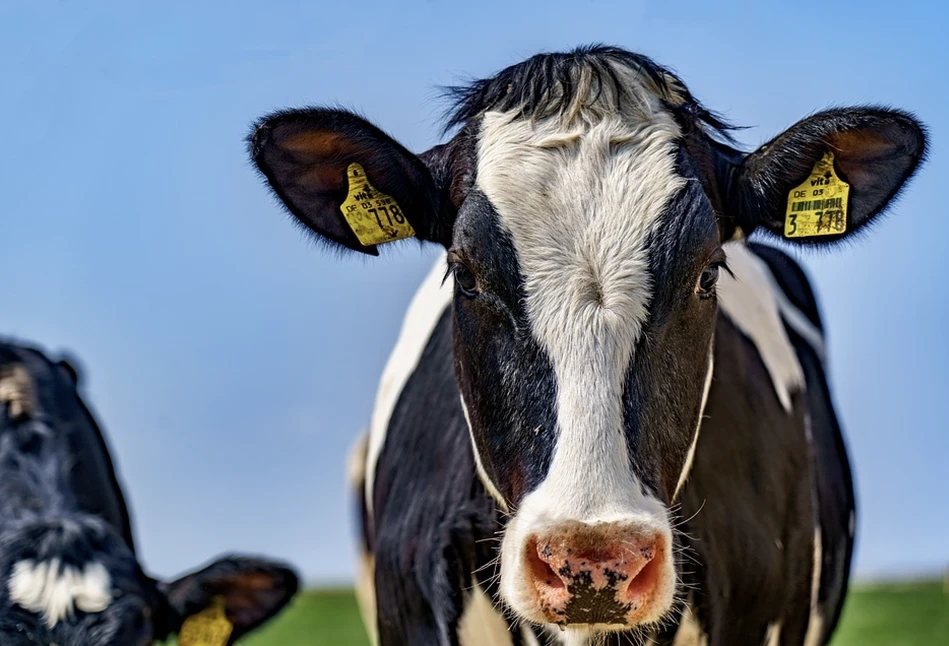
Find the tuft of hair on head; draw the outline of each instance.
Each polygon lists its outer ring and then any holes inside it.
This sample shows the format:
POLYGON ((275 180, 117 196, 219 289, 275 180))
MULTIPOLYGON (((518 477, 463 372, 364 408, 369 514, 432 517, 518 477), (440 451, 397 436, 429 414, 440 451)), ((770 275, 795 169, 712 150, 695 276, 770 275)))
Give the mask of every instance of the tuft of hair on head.
POLYGON ((698 102, 676 74, 645 56, 611 46, 591 45, 560 53, 542 53, 504 69, 493 77, 442 89, 450 104, 445 117, 445 132, 460 127, 488 111, 508 112, 515 118, 537 119, 558 118, 568 127, 577 120, 587 118, 598 119, 612 113, 648 115, 650 103, 657 98, 686 122, 716 139, 732 143, 731 131, 738 129, 698 102))
POLYGON ((11 600, 28 611, 42 615, 48 627, 52 629, 62 620, 74 615, 75 610, 90 613, 103 612, 112 601, 111 578, 108 571, 101 563, 91 562, 81 569, 63 564, 58 558, 38 563, 32 560, 24 560, 15 564, 8 585, 11 600))

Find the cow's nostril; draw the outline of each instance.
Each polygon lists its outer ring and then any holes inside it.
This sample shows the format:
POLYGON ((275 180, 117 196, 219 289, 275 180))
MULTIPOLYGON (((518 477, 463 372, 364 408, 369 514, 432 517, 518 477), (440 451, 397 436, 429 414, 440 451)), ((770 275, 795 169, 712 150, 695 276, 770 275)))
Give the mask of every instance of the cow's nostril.
POLYGON ((656 553, 654 547, 647 550, 641 550, 642 557, 648 560, 638 573, 634 574, 629 582, 627 589, 627 597, 631 599, 648 596, 653 589, 657 586, 660 574, 660 569, 662 564, 661 559, 654 558, 656 553))
POLYGON ((525 544, 523 571, 526 585, 524 591, 544 621, 557 624, 594 624, 625 625, 653 621, 664 612, 668 603, 669 585, 666 581, 670 566, 666 539, 656 532, 645 532, 634 526, 603 524, 592 527, 572 524, 551 532, 529 536, 525 544))
POLYGON ((528 543, 527 548, 527 564, 530 578, 535 582, 553 590, 565 589, 566 585, 560 576, 555 572, 551 566, 542 556, 545 550, 549 553, 545 555, 550 558, 550 549, 549 545, 540 545, 536 538, 531 538, 528 543))

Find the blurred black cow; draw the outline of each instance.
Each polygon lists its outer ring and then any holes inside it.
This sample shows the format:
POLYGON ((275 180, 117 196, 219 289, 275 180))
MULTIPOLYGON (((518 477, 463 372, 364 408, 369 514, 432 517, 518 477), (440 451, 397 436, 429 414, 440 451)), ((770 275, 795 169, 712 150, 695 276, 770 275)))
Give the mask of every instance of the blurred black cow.
POLYGON ((38 350, 0 341, 0 644, 7 646, 53 644, 60 646, 144 646, 178 632, 186 618, 221 605, 230 625, 218 630, 220 645, 228 644, 277 614, 298 590, 298 577, 289 567, 269 560, 235 556, 220 559, 172 582, 157 581, 144 572, 135 554, 128 510, 106 444, 97 423, 77 393, 78 373, 67 361, 52 362, 38 350))

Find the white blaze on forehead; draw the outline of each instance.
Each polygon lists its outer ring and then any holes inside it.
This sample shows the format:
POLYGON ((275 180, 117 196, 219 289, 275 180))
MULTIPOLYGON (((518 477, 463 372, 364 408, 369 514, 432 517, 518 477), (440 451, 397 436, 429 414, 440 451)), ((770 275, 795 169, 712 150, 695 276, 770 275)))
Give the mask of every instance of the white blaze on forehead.
POLYGON ((101 563, 90 563, 80 570, 71 566, 64 566, 58 558, 37 563, 31 560, 20 561, 14 565, 13 572, 8 582, 8 588, 11 600, 28 611, 42 614, 50 629, 77 610, 88 613, 103 612, 112 601, 110 574, 101 563))
POLYGON ((677 126, 672 116, 657 105, 650 116, 608 115, 565 140, 560 119, 526 120, 495 112, 484 114, 478 150, 478 186, 495 208, 503 227, 510 232, 525 282, 526 306, 533 334, 552 361, 558 392, 558 440, 547 481, 557 483, 563 497, 559 506, 580 519, 596 511, 606 500, 628 499, 622 492, 641 489, 630 470, 623 428, 623 393, 625 376, 648 313, 652 287, 647 246, 666 204, 686 183, 675 169, 677 126))
MULTIPOLYGON (((625 377, 648 314, 652 291, 647 247, 671 198, 684 187, 686 180, 676 172, 678 126, 656 96, 641 88, 632 88, 641 101, 633 108, 617 111, 592 111, 566 122, 561 118, 515 119, 512 113, 486 112, 483 117, 478 147, 477 184, 496 210, 502 227, 510 233, 525 284, 526 309, 533 335, 549 356, 557 385, 557 439, 549 471, 539 488, 524 498, 506 530, 502 545, 501 594, 516 610, 528 613, 533 606, 520 555, 530 533, 564 520, 588 522, 635 522, 646 531, 661 532, 672 543, 666 507, 646 491, 630 468, 624 425, 623 397, 625 377)), ((675 575, 670 561, 661 586, 671 598, 675 575)), ((564 637, 584 639, 582 629, 569 628, 564 637)))

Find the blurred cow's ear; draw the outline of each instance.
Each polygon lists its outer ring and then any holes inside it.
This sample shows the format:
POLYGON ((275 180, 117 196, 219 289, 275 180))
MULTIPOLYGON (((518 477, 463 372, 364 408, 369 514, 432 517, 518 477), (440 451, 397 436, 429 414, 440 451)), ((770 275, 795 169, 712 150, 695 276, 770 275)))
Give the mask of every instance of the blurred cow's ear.
POLYGON ((353 113, 341 110, 315 108, 278 112, 259 120, 249 138, 249 150, 251 158, 275 194, 297 220, 324 241, 371 255, 378 255, 377 245, 409 237, 444 243, 446 229, 450 235, 452 220, 445 174, 441 168, 433 168, 429 161, 444 165, 444 157, 428 155, 425 159, 412 153, 377 127, 353 113))
POLYGON ((226 618, 228 635, 225 643, 229 644, 273 617, 286 606, 299 589, 299 578, 288 565, 264 559, 231 556, 219 559, 199 570, 171 582, 159 584, 159 590, 163 593, 170 622, 169 632, 179 632, 192 617, 203 623, 215 621, 215 612, 224 614, 218 620, 226 618))
POLYGON ((58 362, 59 365, 70 379, 74 385, 78 387, 80 382, 81 372, 78 366, 78 362, 72 357, 62 357, 58 362))
POLYGON ((835 242, 864 228, 886 208, 918 167, 925 154, 926 140, 924 127, 912 116, 902 112, 879 108, 845 108, 821 112, 799 122, 740 161, 730 174, 726 188, 728 212, 747 235, 758 227, 797 244, 821 244, 835 242))

